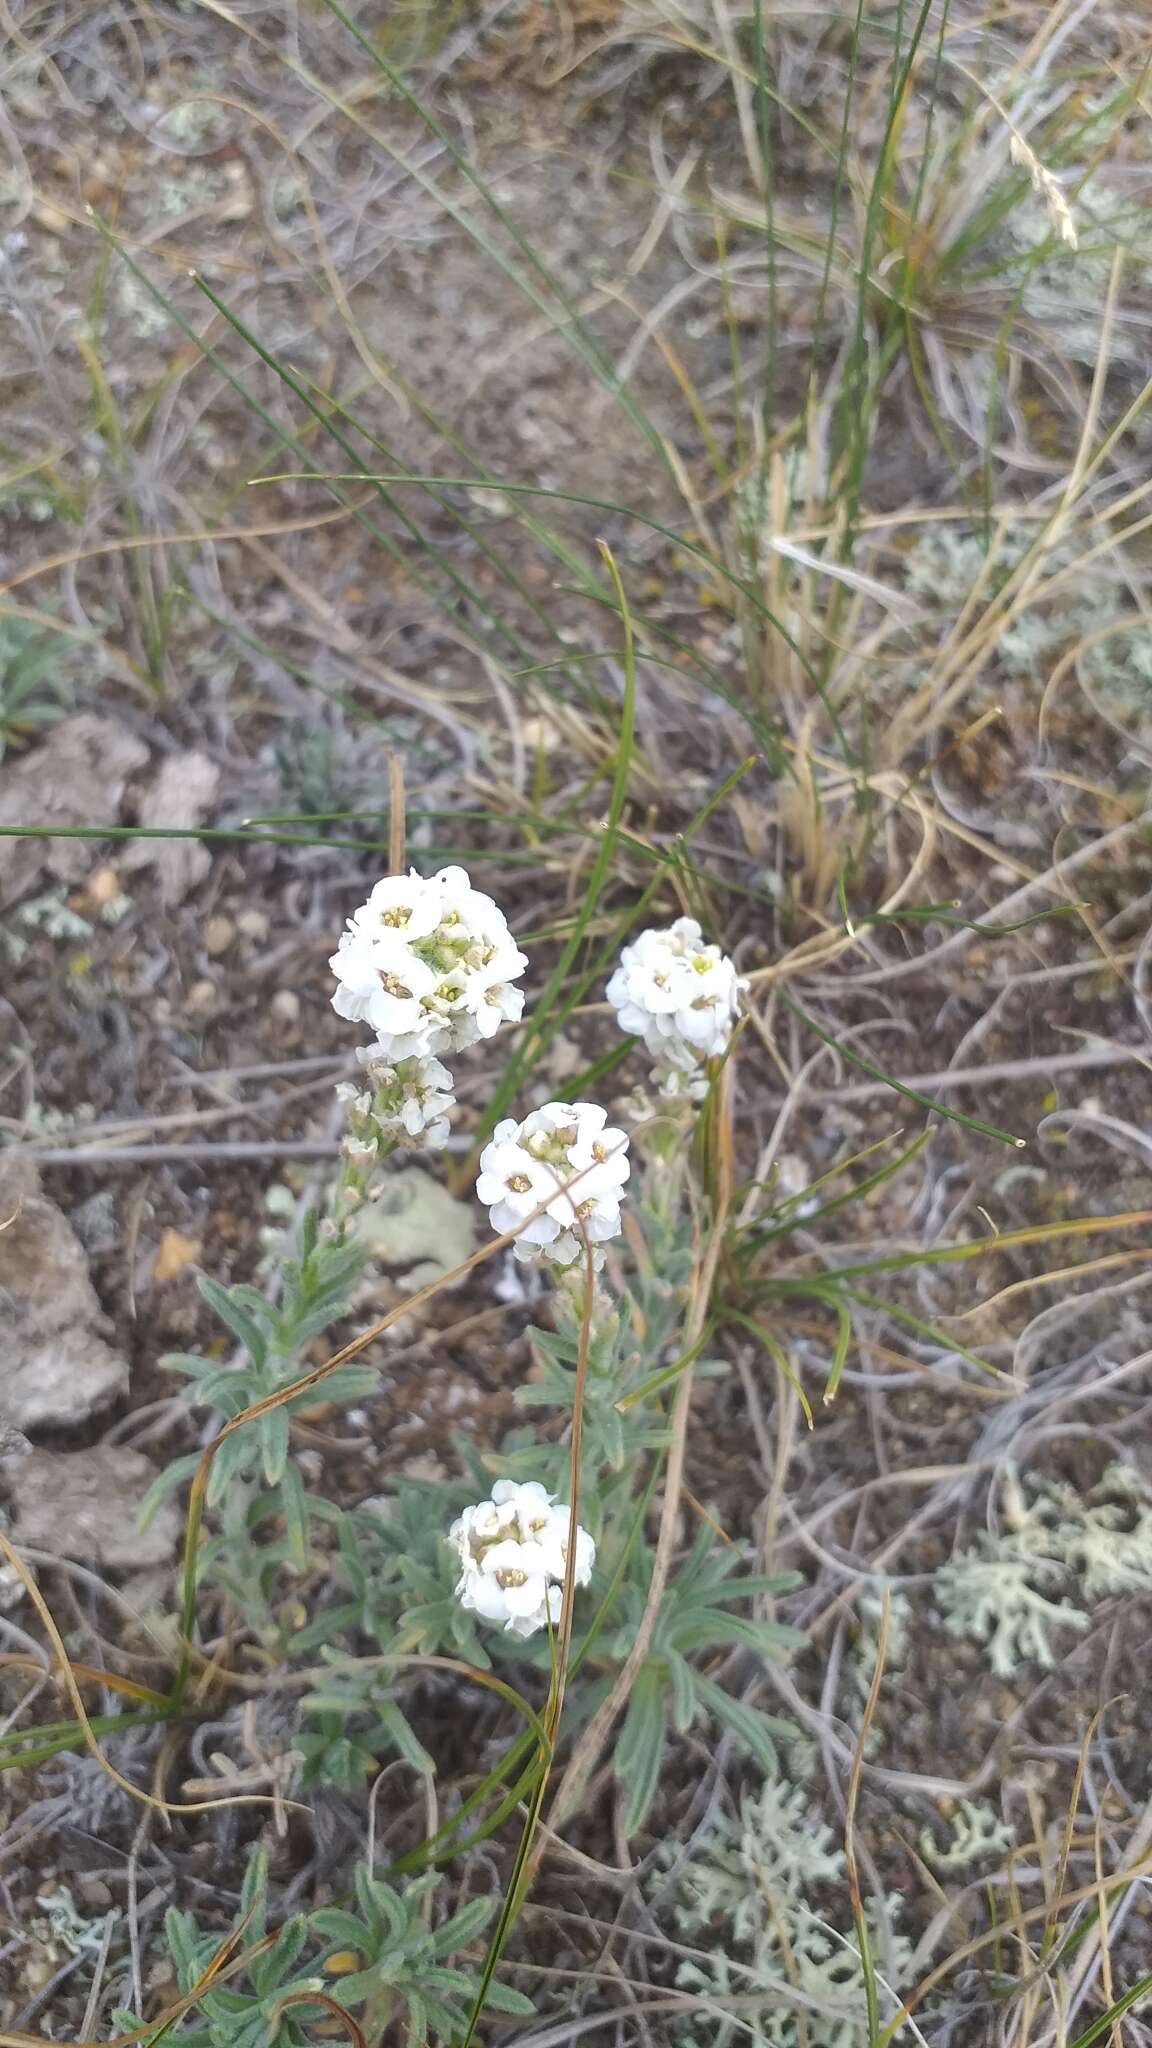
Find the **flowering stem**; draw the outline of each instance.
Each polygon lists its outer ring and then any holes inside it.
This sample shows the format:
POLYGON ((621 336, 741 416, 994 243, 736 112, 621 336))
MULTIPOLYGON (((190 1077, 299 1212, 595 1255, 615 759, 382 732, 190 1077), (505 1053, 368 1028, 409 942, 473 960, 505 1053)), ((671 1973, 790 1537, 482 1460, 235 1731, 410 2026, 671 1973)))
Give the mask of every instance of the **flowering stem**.
POLYGON ((583 1297, 573 1397, 569 1465, 570 1506, 560 1620, 556 1636, 551 1685, 543 1720, 554 1746, 563 1706, 567 1667, 573 1628, 581 1457, 585 1394, 596 1288, 592 1249, 586 1230, 579 1225, 583 1246, 583 1297))
POLYGON ((401 758, 394 750, 390 750, 387 757, 389 792, 389 869, 392 874, 399 875, 404 872, 406 845, 406 796, 403 763, 401 758))

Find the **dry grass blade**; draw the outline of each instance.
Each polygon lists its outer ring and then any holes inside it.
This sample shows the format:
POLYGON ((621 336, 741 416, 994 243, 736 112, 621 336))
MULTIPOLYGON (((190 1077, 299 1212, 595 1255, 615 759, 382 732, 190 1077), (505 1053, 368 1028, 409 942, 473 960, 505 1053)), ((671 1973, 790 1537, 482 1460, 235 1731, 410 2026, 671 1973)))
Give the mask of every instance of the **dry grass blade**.
POLYGON ((404 872, 407 840, 405 781, 402 758, 391 749, 387 756, 389 792, 389 871, 396 876, 404 872))

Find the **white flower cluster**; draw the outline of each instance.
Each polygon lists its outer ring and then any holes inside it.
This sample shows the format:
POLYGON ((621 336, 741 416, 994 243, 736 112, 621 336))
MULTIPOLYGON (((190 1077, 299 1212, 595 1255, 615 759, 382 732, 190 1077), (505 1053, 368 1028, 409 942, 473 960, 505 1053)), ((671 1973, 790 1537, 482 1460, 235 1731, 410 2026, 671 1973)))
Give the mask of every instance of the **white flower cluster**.
POLYGON ((716 944, 706 944, 698 921, 682 916, 665 930, 648 929, 624 949, 605 991, 623 1031, 639 1035, 655 1058, 662 1092, 699 1096, 707 1086, 703 1063, 726 1050, 737 1013, 741 985, 733 962, 716 944))
POLYGON ((338 1014, 353 1021, 366 1021, 377 1033, 375 1052, 381 1060, 394 1062, 454 1052, 493 1035, 503 1021, 520 1019, 524 992, 512 986, 528 964, 516 947, 504 916, 490 897, 472 887, 465 869, 448 866, 426 881, 415 873, 382 879, 350 920, 330 963, 339 985, 332 1003, 338 1014))
POLYGON ((434 1150, 445 1146, 449 1133, 448 1115, 455 1104, 451 1074, 436 1055, 457 1051, 493 1034, 504 1019, 520 1019, 524 993, 512 985, 528 964, 512 939, 504 916, 490 897, 472 887, 465 869, 448 866, 426 881, 415 872, 382 879, 350 920, 330 964, 339 984, 332 1001, 339 1016, 368 1023, 376 1032, 374 1043, 357 1054, 365 1071, 362 1084, 341 1084, 336 1093, 347 1106, 344 1201, 360 1200, 368 1172, 399 1143, 420 1143, 434 1150))
MULTIPOLYGON (((560 1619, 568 1553, 570 1507, 558 1504, 539 1482, 517 1483, 504 1479, 493 1486, 491 1499, 465 1509, 449 1531, 449 1540, 460 1556, 462 1571, 455 1592, 465 1608, 523 1638, 560 1619)), ((583 1528, 577 1528, 574 1584, 582 1587, 589 1582, 595 1558, 595 1542, 583 1528)))
POLYGON ((530 1113, 521 1123, 511 1119, 500 1122, 481 1156, 476 1192, 489 1211, 493 1228, 499 1232, 518 1230, 514 1248, 517 1258, 530 1261, 539 1253, 559 1265, 570 1265, 581 1256, 585 1235, 594 1247, 619 1234, 621 1199, 629 1175, 628 1138, 622 1130, 606 1127, 606 1111, 590 1103, 550 1103, 530 1113))

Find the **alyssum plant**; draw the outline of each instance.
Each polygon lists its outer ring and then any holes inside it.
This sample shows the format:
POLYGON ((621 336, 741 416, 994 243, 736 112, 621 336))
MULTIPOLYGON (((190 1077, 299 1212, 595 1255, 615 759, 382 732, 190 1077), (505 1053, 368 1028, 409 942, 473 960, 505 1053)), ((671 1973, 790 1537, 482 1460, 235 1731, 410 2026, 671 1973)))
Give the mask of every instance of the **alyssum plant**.
MULTIPOLYGON (((552 1100, 495 1123, 481 1152, 476 1189, 498 1234, 468 1264, 511 1252, 510 1293, 552 1281, 547 1327, 529 1332, 534 1368, 517 1395, 525 1420, 494 1444, 457 1434, 458 1477, 392 1476, 383 1494, 352 1506, 322 1490, 293 1440, 294 1420, 317 1398, 363 1400, 376 1379, 359 1354, 413 1304, 410 1298, 318 1365, 308 1361, 318 1336, 347 1312, 366 1253, 356 1228, 401 1146, 443 1147, 454 1097, 450 1060, 521 1015, 526 961, 498 908, 456 867, 387 878, 355 914, 333 957, 339 1012, 374 1029, 358 1085, 340 1087, 347 1117, 341 1168, 268 1287, 201 1285, 240 1348, 231 1362, 179 1356, 189 1399, 218 1418, 205 1450, 171 1465, 156 1491, 190 1481, 179 1664, 167 1695, 101 1673, 129 1710, 90 1718, 62 1643, 54 1637, 78 1718, 0 1739, 0 1765, 31 1764, 129 1726, 211 1710, 250 1752, 256 1733, 278 1809, 325 1784, 349 1795, 399 1762, 428 1785, 429 1835, 388 1862, 372 1848, 340 1893, 279 1926, 261 1864, 228 1935, 176 1913, 168 1931, 180 2001, 154 2022, 167 2029, 187 2014, 192 2039, 288 2048, 333 2008, 374 2043, 405 2023, 412 2041, 469 2044, 485 2006, 523 2013, 527 1999, 494 1977, 546 1836, 578 1815, 590 1782, 614 1784, 620 1833, 635 1836, 656 1802, 669 1738, 721 1730, 773 1782, 783 1733, 755 1700, 760 1673, 799 1639, 766 1614, 791 1578, 758 1576, 705 1502, 685 1546, 680 1521, 690 1390, 721 1320, 756 1333, 785 1379, 794 1377, 779 1338, 743 1307, 817 1305, 838 1319, 829 1394, 851 1343, 850 1307, 872 1304, 856 1277, 983 1249, 979 1242, 810 1272, 780 1263, 776 1249, 793 1227, 795 1197, 733 1223, 728 1099, 741 991, 733 964, 688 916, 626 945, 606 984, 618 1023, 652 1058, 651 1088, 620 1128, 596 1102, 552 1100), (487 1766, 432 1802, 444 1697, 487 1766), (503 1904, 476 1896, 477 1848, 520 1815, 503 1904), (269 1739, 218 1694, 255 1680, 279 1691, 269 1739), (495 1921, 486 1958, 468 1954, 489 1919, 495 1921)), ((889 1166, 816 1210, 830 1212, 891 1173, 889 1166)), ((270 1802, 239 1774, 228 1800, 270 1802)), ((201 1802, 164 1801, 171 1813, 203 1811, 201 1802)))
MULTIPOLYGON (((706 1191, 689 1203, 690 1148, 704 1139, 740 1002, 735 967, 687 916, 626 946, 606 990, 621 1027, 652 1053, 652 1087, 629 1134, 592 1101, 551 1101, 497 1123, 480 1155, 476 1192, 517 1263, 553 1276, 551 1328, 531 1332, 536 1369, 517 1398, 543 1425, 517 1427, 497 1446, 458 1438, 459 1481, 396 1477, 383 1499, 348 1507, 307 1488, 292 1452, 292 1416, 317 1395, 350 1402, 370 1392, 373 1373, 339 1352, 329 1368, 306 1370, 303 1349, 347 1308, 364 1257, 357 1217, 385 1189, 390 1158, 401 1147, 443 1148, 449 1131, 455 1056, 522 1015, 525 959, 498 908, 459 867, 384 878, 352 917, 332 958, 337 1012, 376 1034, 359 1052, 360 1079, 338 1089, 347 1115, 340 1173, 278 1275, 275 1302, 248 1286, 203 1289, 244 1351, 238 1363, 170 1358, 189 1378, 188 1399, 226 1418, 209 1452, 169 1467, 156 1491, 192 1477, 194 1521, 207 1509, 215 1523, 189 1550, 186 1619, 227 1629, 232 1663, 247 1640, 267 1667, 316 1669, 285 1744, 289 1788, 362 1785, 391 1752, 426 1776, 435 1770, 419 1708, 431 1658, 516 1708, 524 1722, 498 1762, 428 1841, 387 1869, 360 1867, 354 1913, 323 1906, 297 1920, 198 2002, 203 2040, 302 2040, 318 1996, 355 2013, 372 2039, 404 2012, 416 2039, 454 2037, 466 2007, 468 2036, 483 2005, 531 2010, 492 1976, 523 1889, 520 1870, 556 1759, 567 1749, 553 1815, 575 1807, 588 1768, 620 1716, 614 1755, 625 1831, 640 1829, 656 1795, 667 1732, 713 1724, 771 1769, 780 1726, 715 1675, 725 1652, 778 1658, 799 1638, 755 1609, 794 1581, 757 1575, 707 1510, 680 1566, 652 1542, 649 1511, 677 1433, 667 1398, 685 1391, 705 1338, 699 1250, 711 1227, 706 1191), (490 1902, 442 1918, 435 1903, 441 1867, 526 1805, 529 1819, 509 1896, 478 1978, 443 1960, 478 1934, 490 1902), (622 1202, 639 1181, 635 1271, 621 1282, 622 1202)), ((182 1913, 170 1928, 177 1975, 187 1994, 213 1951, 213 1938, 182 1913)), ((235 1933, 242 1957, 268 1905, 262 1872, 235 1933)))

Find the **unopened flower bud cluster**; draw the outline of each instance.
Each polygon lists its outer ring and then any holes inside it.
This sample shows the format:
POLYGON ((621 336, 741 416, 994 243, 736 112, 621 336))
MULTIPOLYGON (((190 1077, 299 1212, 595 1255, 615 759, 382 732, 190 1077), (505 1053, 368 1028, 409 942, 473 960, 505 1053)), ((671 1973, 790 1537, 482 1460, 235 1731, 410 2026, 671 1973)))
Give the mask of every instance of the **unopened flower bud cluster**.
MULTIPOLYGON (((459 1556, 462 1571, 455 1590, 464 1608, 522 1638, 559 1621, 568 1553, 571 1508, 558 1503, 537 1481, 520 1484, 503 1479, 494 1485, 490 1499, 465 1509, 449 1531, 449 1540, 459 1556)), ((595 1558, 595 1542, 583 1528, 576 1529, 573 1581, 578 1588, 589 1582, 595 1558)))
POLYGON ((715 944, 705 943, 699 922, 683 916, 666 929, 648 929, 624 949, 605 991, 623 1031, 640 1036, 656 1062, 654 1077, 663 1094, 701 1098, 707 1087, 706 1062, 725 1053, 738 1012, 741 986, 733 961, 715 944))
POLYGON ((361 1162, 378 1159, 382 1137, 390 1146, 406 1142, 442 1150, 449 1135, 448 1114, 455 1104, 450 1071, 434 1057, 387 1062, 375 1046, 358 1049, 357 1057, 363 1069, 361 1084, 340 1083, 335 1094, 346 1106, 345 1156, 361 1162))

